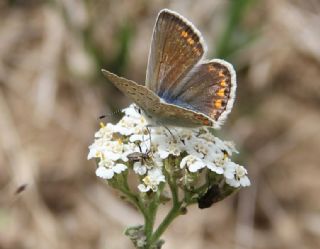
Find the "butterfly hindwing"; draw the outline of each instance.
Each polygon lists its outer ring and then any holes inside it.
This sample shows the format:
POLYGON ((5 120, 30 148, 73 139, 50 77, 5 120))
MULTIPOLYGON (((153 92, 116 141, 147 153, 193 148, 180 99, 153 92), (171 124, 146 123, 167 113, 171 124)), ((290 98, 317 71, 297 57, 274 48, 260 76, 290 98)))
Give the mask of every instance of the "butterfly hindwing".
POLYGON ((165 9, 159 13, 156 23, 154 27, 148 62, 146 81, 146 86, 151 90, 161 97, 170 96, 172 92, 174 92, 175 87, 200 60, 204 54, 205 51, 204 44, 199 31, 187 20, 175 12, 165 9))
POLYGON ((192 110, 197 111, 206 115, 215 121, 216 127, 223 123, 223 122, 231 110, 235 98, 236 82, 236 76, 232 65, 225 61, 218 59, 213 59, 213 60, 201 63, 195 67, 192 71, 179 85, 179 89, 171 99, 166 99, 167 102, 187 107, 192 110))

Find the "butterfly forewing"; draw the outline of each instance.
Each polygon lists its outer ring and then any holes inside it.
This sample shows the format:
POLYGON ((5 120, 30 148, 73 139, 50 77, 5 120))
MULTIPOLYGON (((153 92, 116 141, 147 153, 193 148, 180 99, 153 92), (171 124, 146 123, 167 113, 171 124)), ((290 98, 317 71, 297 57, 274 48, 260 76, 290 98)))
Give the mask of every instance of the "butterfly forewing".
POLYGON ((106 70, 101 70, 108 80, 109 80, 121 91, 128 97, 132 99, 145 113, 147 117, 151 122, 152 120, 152 125, 172 125, 184 127, 194 127, 206 125, 207 126, 213 126, 212 120, 203 114, 174 105, 169 104, 161 101, 159 97, 147 88, 144 86, 140 85, 135 82, 116 75, 106 70))
POLYGON ((159 14, 154 28, 148 63, 146 79, 146 86, 151 90, 161 97, 170 96, 176 86, 202 57, 204 53, 204 45, 199 31, 188 21, 177 13, 164 9, 159 14))
POLYGON ((121 91, 128 97, 134 101, 137 105, 143 109, 144 109, 149 106, 151 107, 154 106, 159 106, 160 100, 160 98, 155 94, 144 86, 140 85, 133 81, 122 77, 120 77, 108 71, 103 69, 102 71, 105 76, 109 80, 121 91))

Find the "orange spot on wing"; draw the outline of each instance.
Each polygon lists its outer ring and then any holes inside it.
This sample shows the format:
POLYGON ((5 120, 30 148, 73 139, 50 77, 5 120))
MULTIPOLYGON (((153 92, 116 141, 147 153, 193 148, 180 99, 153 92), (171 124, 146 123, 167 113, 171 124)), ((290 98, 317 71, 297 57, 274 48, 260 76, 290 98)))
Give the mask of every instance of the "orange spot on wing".
POLYGON ((203 125, 206 125, 207 126, 211 124, 211 122, 207 119, 205 120, 203 120, 203 125))
POLYGON ((191 45, 195 44, 194 43, 194 41, 191 37, 187 39, 187 42, 191 45))
POLYGON ((217 99, 214 103, 214 106, 217 108, 221 108, 222 104, 222 100, 220 98, 218 101, 217 99))
POLYGON ((213 65, 209 65, 208 68, 209 72, 211 72, 215 71, 215 69, 213 65))
POLYGON ((223 81, 222 80, 220 84, 222 87, 226 87, 227 85, 225 80, 224 80, 223 81))
POLYGON ((197 114, 194 115, 194 116, 197 120, 201 121, 202 124, 206 126, 211 126, 212 124, 212 122, 205 117, 201 115, 197 114))
POLYGON ((225 88, 221 88, 223 89, 219 89, 217 92, 217 95, 221 97, 223 97, 224 96, 225 88))
POLYGON ((225 77, 225 75, 223 71, 221 69, 219 72, 219 77, 225 77))
POLYGON ((186 31, 182 31, 181 34, 182 37, 186 38, 188 35, 188 33, 186 31))

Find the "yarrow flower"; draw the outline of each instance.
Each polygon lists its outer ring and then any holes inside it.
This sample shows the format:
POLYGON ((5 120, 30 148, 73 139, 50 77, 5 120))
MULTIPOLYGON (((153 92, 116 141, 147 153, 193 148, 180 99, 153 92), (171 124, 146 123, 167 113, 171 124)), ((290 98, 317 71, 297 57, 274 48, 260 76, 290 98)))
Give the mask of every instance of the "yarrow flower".
MULTIPOLYGON (((224 182, 231 187, 236 188, 250 186, 250 181, 247 175, 247 170, 242 166, 232 162, 230 158, 233 153, 238 153, 232 142, 227 141, 223 141, 213 135, 208 128, 201 127, 196 129, 178 128, 171 128, 170 133, 163 127, 154 127, 147 129, 147 123, 145 118, 138 112, 138 108, 133 104, 123 110, 124 116, 116 125, 108 124, 102 124, 100 129, 95 133, 95 140, 93 144, 89 146, 89 150, 88 159, 95 158, 98 166, 96 170, 96 175, 104 179, 111 180, 116 176, 130 170, 137 175, 138 181, 137 188, 140 192, 157 191, 160 184, 167 182, 164 171, 168 170, 163 166, 174 161, 175 166, 169 165, 176 175, 180 177, 190 173, 215 175, 220 182, 224 182), (133 160, 129 160, 131 153, 137 153, 139 156, 133 160)), ((207 182, 208 186, 211 184, 207 182)))
POLYGON ((185 168, 183 167, 187 166, 189 171, 192 172, 196 172, 205 167, 206 165, 202 160, 193 155, 189 155, 187 156, 186 156, 182 159, 180 164, 180 168, 185 168))
MULTIPOLYGON (((95 133, 94 141, 89 147, 88 159, 95 159, 97 167, 95 172, 98 177, 104 179, 114 188, 118 190, 141 211, 145 218, 145 226, 137 226, 128 228, 125 233, 132 241, 137 248, 145 248, 149 243, 146 239, 150 235, 145 231, 150 231, 150 217, 156 217, 153 213, 160 204, 172 200, 173 204, 172 212, 178 214, 189 205, 197 203, 200 209, 207 208, 214 203, 222 200, 240 188, 251 185, 245 168, 231 160, 232 155, 238 152, 232 142, 222 140, 214 136, 209 127, 202 127, 193 129, 176 127, 154 127, 148 128, 146 120, 140 113, 138 108, 133 104, 123 110, 124 116, 117 124, 100 124, 101 128, 95 133), (130 185, 127 177, 130 176, 130 185), (172 195, 167 195, 169 190, 172 195)), ((152 241, 154 248, 161 248, 163 240, 152 241)))
POLYGON ((237 188, 241 186, 242 187, 250 186, 250 181, 248 177, 247 176, 247 171, 244 167, 233 162, 229 162, 227 168, 227 169, 229 172, 228 176, 226 173, 226 182, 231 186, 237 188))
POLYGON ((155 167, 155 168, 150 169, 147 176, 143 178, 143 184, 139 184, 138 187, 138 189, 142 192, 147 192, 150 190, 154 191, 155 193, 158 189, 158 185, 162 182, 165 182, 165 178, 162 172, 161 168, 159 168, 155 167))

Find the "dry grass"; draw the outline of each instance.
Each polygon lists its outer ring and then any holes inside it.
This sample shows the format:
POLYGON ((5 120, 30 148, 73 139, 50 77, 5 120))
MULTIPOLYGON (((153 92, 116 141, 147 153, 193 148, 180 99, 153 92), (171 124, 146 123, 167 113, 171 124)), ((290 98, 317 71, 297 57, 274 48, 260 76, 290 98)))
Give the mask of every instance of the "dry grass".
MULTIPOLYGON (((114 192, 94 176, 94 164, 86 160, 87 148, 98 125, 97 116, 126 106, 129 102, 100 76, 100 66, 110 67, 129 78, 143 82, 149 43, 153 25, 158 10, 165 7, 174 9, 193 20, 203 32, 211 51, 217 46, 217 40, 223 31, 228 16, 227 1, 135 1, 52 1, 48 2, 11 0, 0 2, 0 242, 0 248, 60 248, 131 248, 130 242, 121 234, 125 225, 141 223, 141 218, 133 208, 120 200, 114 192), (16 194, 17 189, 27 183, 25 191, 16 194)), ((320 117, 319 113, 320 103, 320 3, 316 0, 291 0, 275 1, 259 0, 249 6, 241 22, 236 38, 241 40, 241 35, 255 31, 255 36, 229 56, 238 69, 239 83, 237 102, 229 120, 219 136, 235 140, 241 151, 241 161, 248 166, 253 186, 207 210, 190 209, 187 215, 178 219, 165 235, 166 243, 165 248, 260 248, 303 249, 320 247, 320 183, 319 179, 320 117)))

